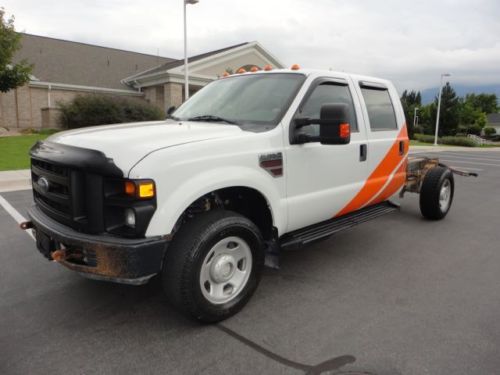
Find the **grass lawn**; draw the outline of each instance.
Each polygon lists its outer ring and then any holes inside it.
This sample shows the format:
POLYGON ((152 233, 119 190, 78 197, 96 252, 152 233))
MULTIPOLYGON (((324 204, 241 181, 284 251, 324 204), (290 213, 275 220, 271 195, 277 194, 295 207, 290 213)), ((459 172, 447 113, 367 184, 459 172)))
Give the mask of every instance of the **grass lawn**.
POLYGON ((413 146, 428 146, 433 144, 431 143, 426 143, 415 140, 410 140, 410 145, 413 146))
MULTIPOLYGON (((433 146, 433 143, 428 143, 415 140, 410 140, 410 146, 433 146)), ((443 146, 448 147, 446 146, 453 147, 452 145, 447 145, 439 143, 439 146, 443 146)))
POLYGON ((0 171, 23 169, 27 169, 30 167, 29 150, 36 142, 36 141, 44 139, 49 135, 46 134, 35 134, 31 135, 24 135, 18 136, 0 137, 0 171))

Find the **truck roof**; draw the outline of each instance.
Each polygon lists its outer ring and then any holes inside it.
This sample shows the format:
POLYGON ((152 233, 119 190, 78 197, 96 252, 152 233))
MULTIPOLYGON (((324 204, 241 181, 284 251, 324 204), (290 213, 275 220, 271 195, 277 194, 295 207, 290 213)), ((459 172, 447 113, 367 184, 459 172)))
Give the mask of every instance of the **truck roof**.
POLYGON ((344 78, 350 77, 356 80, 375 82, 386 84, 392 83, 389 80, 381 78, 371 76, 352 73, 319 69, 303 69, 301 68, 296 70, 288 69, 273 69, 268 71, 260 70, 256 72, 236 73, 231 75, 227 77, 220 77, 223 78, 227 78, 235 76, 243 75, 264 74, 285 73, 292 74, 300 74, 308 76, 316 76, 344 78))

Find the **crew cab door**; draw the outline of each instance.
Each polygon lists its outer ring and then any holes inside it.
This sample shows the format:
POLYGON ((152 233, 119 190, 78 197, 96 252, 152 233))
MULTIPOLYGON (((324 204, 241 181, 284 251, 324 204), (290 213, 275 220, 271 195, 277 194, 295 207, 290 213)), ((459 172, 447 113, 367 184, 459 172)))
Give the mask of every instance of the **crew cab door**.
POLYGON ((287 188, 288 220, 288 232, 297 229, 332 218, 343 208, 362 186, 367 176, 366 149, 366 134, 362 118, 360 105, 354 92, 352 83, 346 79, 326 78, 317 78, 310 86, 290 123, 288 144, 285 149, 286 158, 285 173, 287 188), (296 119, 306 117, 316 119, 320 118, 320 109, 323 104, 341 103, 348 105, 349 119, 351 130, 351 140, 349 144, 337 145, 324 145, 317 141, 310 141, 303 143, 297 141, 301 133, 313 138, 319 136, 319 124, 311 124, 297 129, 296 119))
POLYGON ((406 178, 406 165, 408 148, 409 144, 404 116, 397 93, 393 86, 387 83, 355 80, 353 82, 362 103, 363 115, 366 123, 368 144, 367 155, 367 166, 370 172, 363 188, 346 208, 343 213, 387 200, 389 198, 400 190, 406 178))

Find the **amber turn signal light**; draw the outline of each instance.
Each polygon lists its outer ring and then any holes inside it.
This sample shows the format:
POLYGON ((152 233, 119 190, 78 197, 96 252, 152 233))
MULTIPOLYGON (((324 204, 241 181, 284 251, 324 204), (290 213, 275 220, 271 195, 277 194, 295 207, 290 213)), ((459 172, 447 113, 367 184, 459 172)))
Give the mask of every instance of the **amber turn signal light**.
POLYGON ((155 193, 154 183, 152 181, 150 182, 140 182, 139 185, 139 194, 138 194, 140 198, 150 198, 154 197, 155 193))
POLYGON ((134 182, 132 181, 126 181, 125 184, 125 192, 126 194, 131 196, 135 196, 136 190, 136 186, 134 182))
POLYGON ((347 123, 341 123, 339 126, 339 134, 340 138, 346 139, 350 137, 350 125, 347 123))

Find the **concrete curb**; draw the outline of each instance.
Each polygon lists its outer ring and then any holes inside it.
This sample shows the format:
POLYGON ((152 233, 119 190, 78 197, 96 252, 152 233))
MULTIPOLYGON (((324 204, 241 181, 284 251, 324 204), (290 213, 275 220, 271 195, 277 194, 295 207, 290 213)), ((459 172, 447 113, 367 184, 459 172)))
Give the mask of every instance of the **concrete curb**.
POLYGON ((0 193, 3 192, 13 191, 20 190, 26 190, 31 189, 31 173, 29 169, 24 170, 4 171, 0 172, 0 193))

